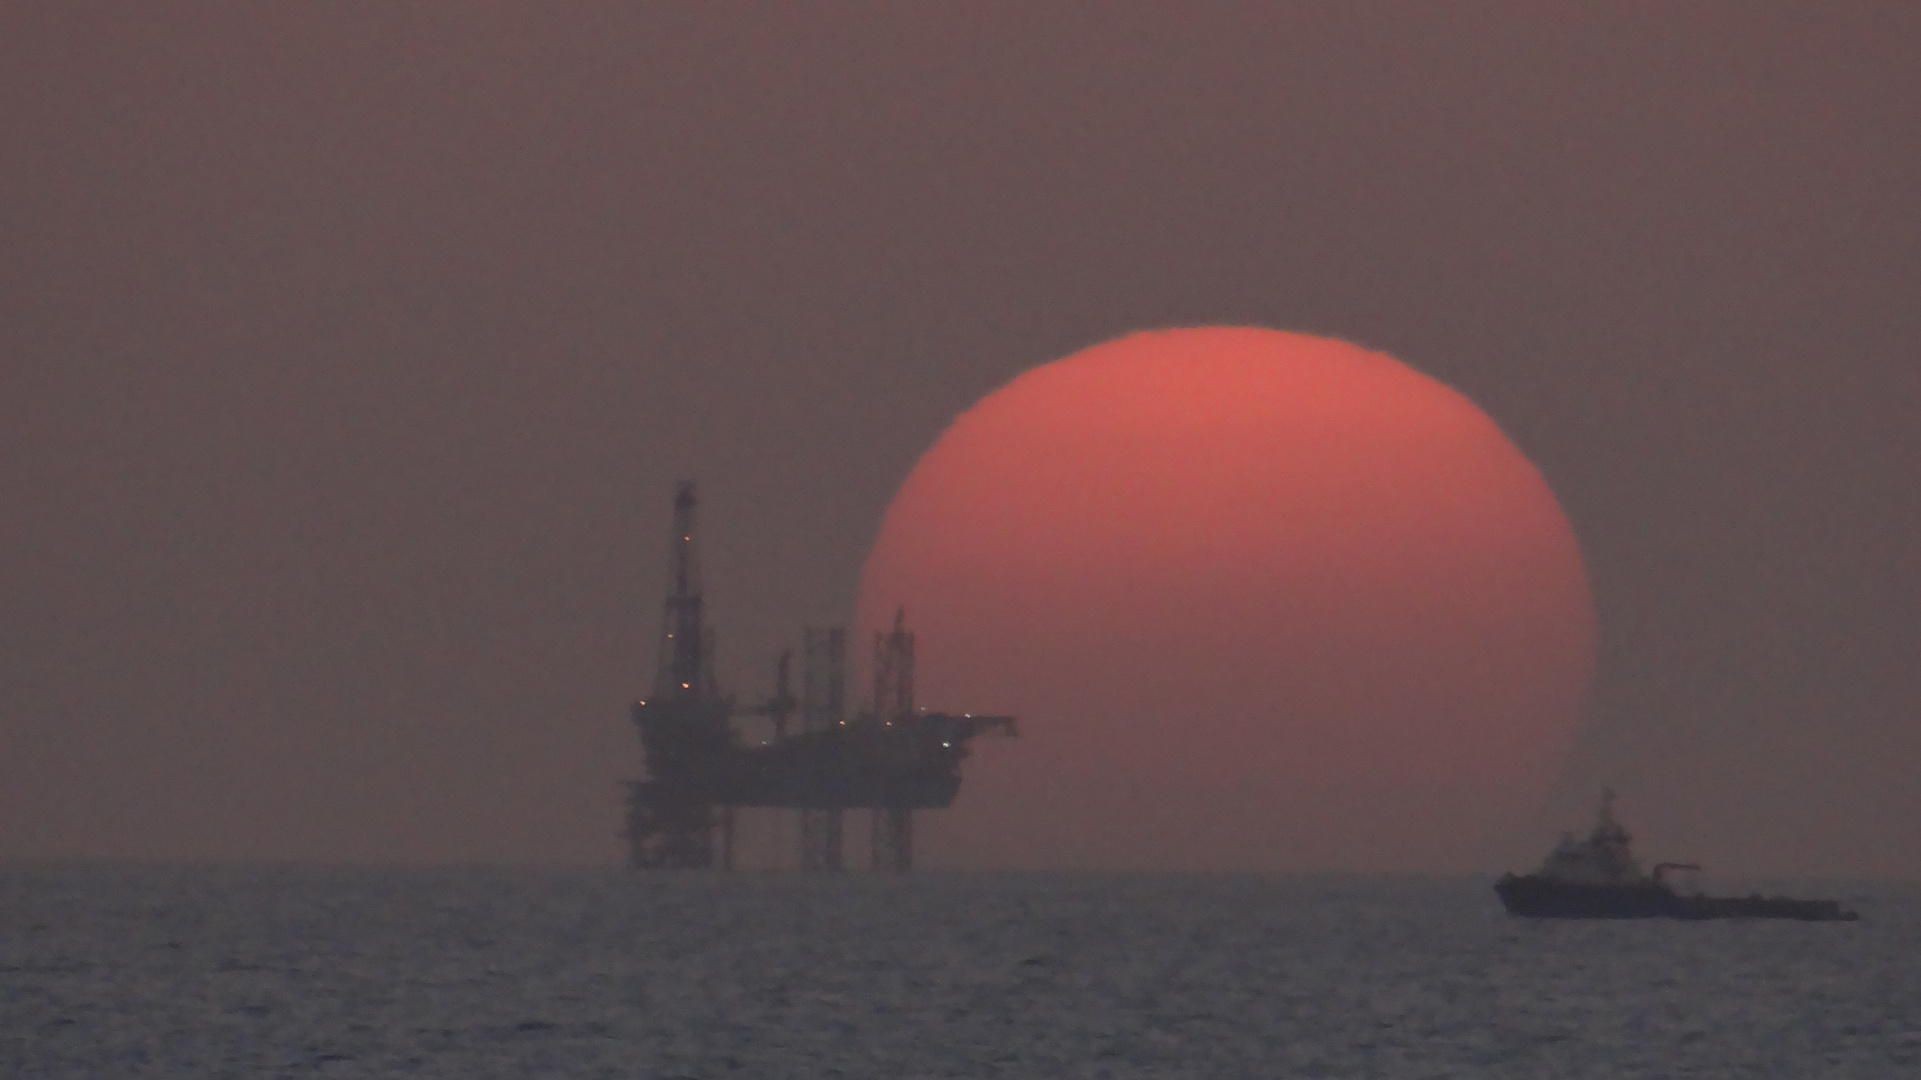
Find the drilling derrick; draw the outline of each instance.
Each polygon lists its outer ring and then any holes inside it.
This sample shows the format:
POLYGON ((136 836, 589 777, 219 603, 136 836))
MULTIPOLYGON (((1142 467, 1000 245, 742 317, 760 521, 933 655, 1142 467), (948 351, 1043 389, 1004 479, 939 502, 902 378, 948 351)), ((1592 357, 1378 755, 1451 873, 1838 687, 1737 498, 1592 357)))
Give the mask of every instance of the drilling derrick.
POLYGON ((712 638, 703 623, 702 595, 695 549, 695 495, 692 483, 682 483, 676 493, 668 588, 652 695, 634 704, 632 715, 645 753, 647 777, 628 784, 626 836, 635 868, 712 868, 716 862, 716 832, 720 866, 731 869, 734 812, 741 807, 800 810, 800 865, 808 871, 841 870, 844 810, 864 807, 872 812, 871 855, 874 869, 904 871, 912 866, 912 811, 949 807, 960 788, 959 767, 974 737, 991 732, 1014 735, 1013 717, 956 715, 916 709, 914 698, 914 639, 898 613, 892 631, 876 637, 873 711, 849 717, 845 701, 846 631, 811 628, 806 633, 801 696, 789 694, 790 654, 782 654, 774 695, 761 705, 737 711, 714 677, 712 638), (735 716, 762 718, 771 723, 771 737, 750 745, 733 723, 735 716), (789 718, 798 710, 799 730, 790 730, 789 718))
POLYGON ((665 601, 653 693, 633 706, 633 719, 640 732, 651 778, 629 785, 626 832, 632 865, 638 868, 705 868, 713 865, 715 812, 711 789, 712 762, 729 745, 728 704, 720 696, 712 665, 712 648, 703 623, 703 599, 694 539, 696 499, 692 483, 681 483, 675 497, 669 590, 665 601))
POLYGON ((692 483, 681 483, 675 493, 670 588, 665 601, 661 637, 659 641, 654 691, 656 698, 718 697, 703 622, 703 600, 694 535, 697 501, 692 483))

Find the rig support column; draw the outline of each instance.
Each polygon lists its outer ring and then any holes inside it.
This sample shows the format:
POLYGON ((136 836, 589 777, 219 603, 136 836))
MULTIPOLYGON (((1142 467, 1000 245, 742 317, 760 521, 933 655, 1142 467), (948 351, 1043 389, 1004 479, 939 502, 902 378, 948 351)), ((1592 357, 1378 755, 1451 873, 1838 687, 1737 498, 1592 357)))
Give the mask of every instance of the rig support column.
POLYGON ((871 868, 876 871, 905 872, 912 869, 913 827, 913 810, 906 807, 886 807, 873 809, 872 815, 871 868))
POLYGON ((801 834, 800 869, 809 872, 839 872, 843 870, 843 811, 837 808, 831 809, 806 808, 799 811, 801 834))
MULTIPOLYGON (((875 712, 883 727, 904 730, 913 721, 915 713, 914 667, 915 663, 914 635, 904 628, 904 610, 899 610, 891 632, 875 634, 873 688, 875 712)), ((875 807, 871 816, 871 867, 878 871, 904 872, 912 868, 913 827, 911 807, 903 805, 875 807)))
POLYGON ((699 794, 653 780, 630 783, 625 835, 630 847, 630 864, 637 869, 705 869, 713 866, 713 807, 699 794))
POLYGON ((731 806, 720 807, 717 817, 720 834, 721 854, 721 870, 731 872, 735 867, 735 838, 736 808, 731 806))
MULTIPOLYGON (((805 632, 800 710, 802 732, 812 732, 839 725, 845 722, 845 674, 846 632, 840 628, 808 627, 805 632)), ((800 868, 809 872, 838 872, 843 870, 843 813, 842 809, 803 808, 798 811, 800 836, 800 868)))

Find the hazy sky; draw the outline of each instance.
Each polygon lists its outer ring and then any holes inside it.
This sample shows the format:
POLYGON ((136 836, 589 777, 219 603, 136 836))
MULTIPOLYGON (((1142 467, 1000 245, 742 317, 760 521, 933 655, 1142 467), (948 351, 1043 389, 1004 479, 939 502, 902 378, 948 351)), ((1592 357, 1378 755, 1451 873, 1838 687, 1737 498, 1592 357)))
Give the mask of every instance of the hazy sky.
POLYGON ((1613 780, 1650 852, 1754 870, 1921 875, 1921 123, 1921 9, 1907 2, 1624 4, 510 4, 458 3, 279 5, 15 3, 0 12, 0 857, 615 861, 621 780, 640 768, 623 704, 650 680, 673 480, 702 482, 706 566, 726 681, 751 694, 803 623, 847 619, 862 560, 891 493, 950 418, 1024 369, 1137 327, 1236 321, 1333 334, 1389 351, 1472 397, 1543 470, 1584 545, 1601 629, 1596 715, 1563 792, 1575 821, 1601 777, 1613 780))

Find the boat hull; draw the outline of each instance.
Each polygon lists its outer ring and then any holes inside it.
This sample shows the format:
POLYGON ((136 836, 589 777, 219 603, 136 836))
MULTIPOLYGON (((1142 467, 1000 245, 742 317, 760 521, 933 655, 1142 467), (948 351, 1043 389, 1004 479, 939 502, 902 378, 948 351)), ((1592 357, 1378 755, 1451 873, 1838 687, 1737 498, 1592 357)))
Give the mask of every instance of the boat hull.
POLYGON ((1519 876, 1508 873, 1494 887, 1509 915, 1537 918, 1604 919, 1667 918, 1687 920, 1767 918, 1806 921, 1853 921, 1859 916, 1830 900, 1803 900, 1779 897, 1714 897, 1681 895, 1659 882, 1611 885, 1570 882, 1534 875, 1519 876))

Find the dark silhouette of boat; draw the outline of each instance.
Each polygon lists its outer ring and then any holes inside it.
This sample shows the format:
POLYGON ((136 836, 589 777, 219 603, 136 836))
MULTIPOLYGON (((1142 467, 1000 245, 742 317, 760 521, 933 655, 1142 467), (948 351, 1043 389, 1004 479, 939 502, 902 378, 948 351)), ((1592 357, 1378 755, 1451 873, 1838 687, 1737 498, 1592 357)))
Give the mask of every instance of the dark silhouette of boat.
POLYGON ((1831 900, 1809 900, 1753 895, 1745 897, 1713 897, 1678 891, 1668 879, 1671 872, 1700 870, 1697 864, 1661 863, 1645 874, 1632 853, 1632 836, 1612 815, 1613 791, 1603 791, 1597 823, 1584 841, 1565 834, 1537 872, 1522 876, 1506 873, 1494 887, 1509 915, 1542 918, 1600 919, 1669 918, 1690 920, 1762 918, 1814 921, 1855 921, 1859 916, 1831 900))

